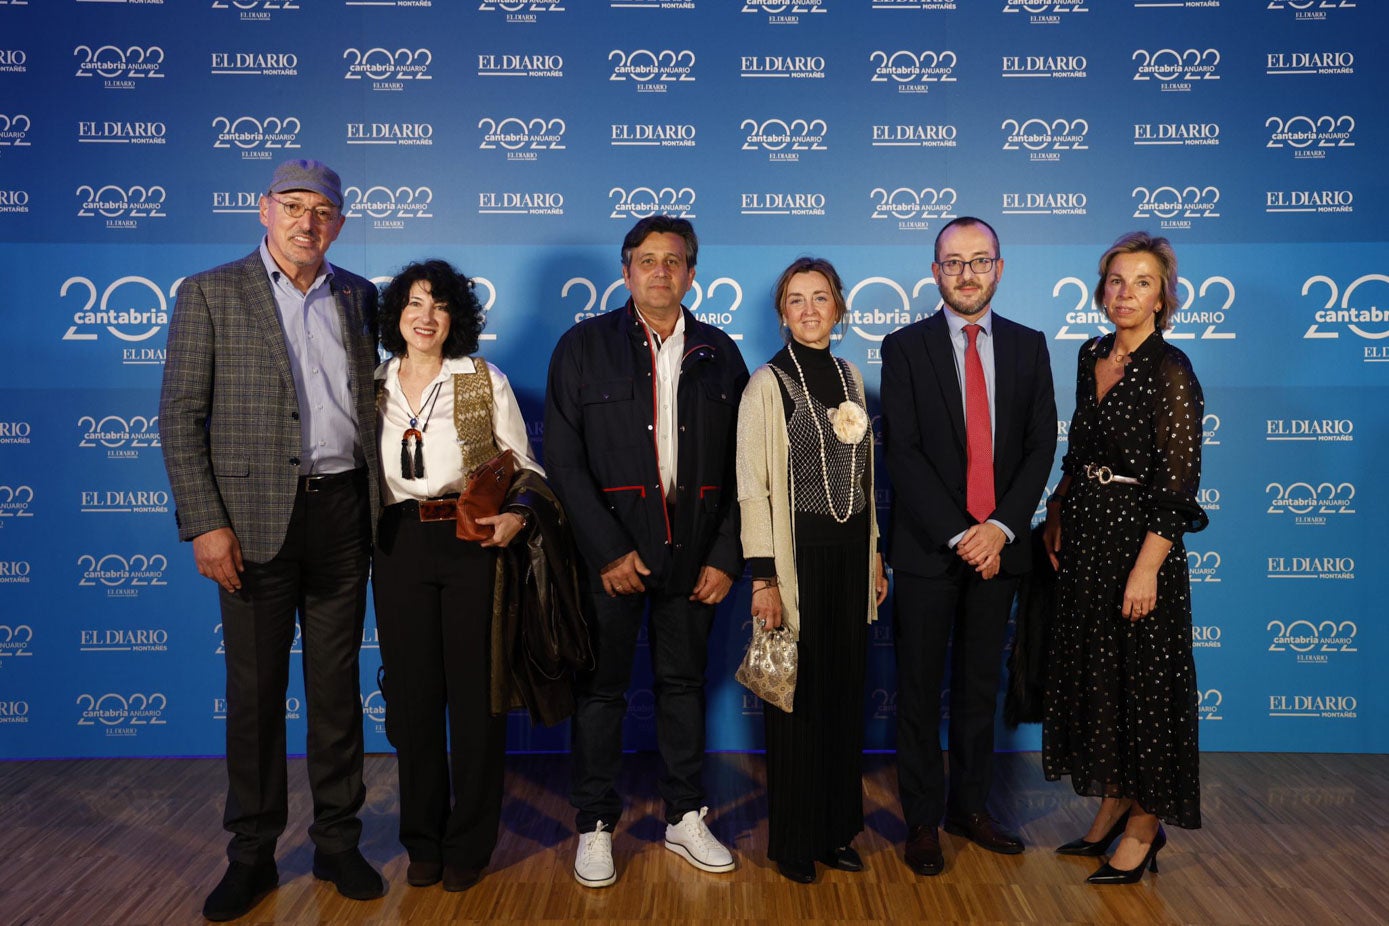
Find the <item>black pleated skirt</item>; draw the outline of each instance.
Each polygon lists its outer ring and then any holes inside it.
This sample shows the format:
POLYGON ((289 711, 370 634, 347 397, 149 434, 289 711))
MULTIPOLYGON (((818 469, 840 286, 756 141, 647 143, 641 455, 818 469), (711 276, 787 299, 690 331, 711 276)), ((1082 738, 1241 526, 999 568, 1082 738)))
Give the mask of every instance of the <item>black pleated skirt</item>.
POLYGON ((801 547, 796 556, 799 585, 800 628, 798 678, 793 712, 788 714, 764 702, 769 820, 768 857, 774 861, 809 862, 850 843, 863 828, 863 809, 861 759, 864 735, 864 688, 867 640, 866 607, 869 578, 866 572, 865 540, 850 543, 801 547))

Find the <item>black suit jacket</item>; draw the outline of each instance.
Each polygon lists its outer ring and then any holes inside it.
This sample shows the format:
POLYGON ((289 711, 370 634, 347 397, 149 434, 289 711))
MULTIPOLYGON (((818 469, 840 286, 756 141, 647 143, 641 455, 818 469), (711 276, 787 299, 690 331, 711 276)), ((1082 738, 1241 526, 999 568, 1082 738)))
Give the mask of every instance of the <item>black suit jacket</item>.
MULTIPOLYGON (((943 574, 958 558, 946 542, 976 522, 966 511, 966 436, 962 397, 944 310, 886 336, 882 349, 881 399, 886 437, 886 460, 894 491, 888 550, 893 569, 928 577, 943 574)), ((992 329, 995 373, 994 428, 994 460, 996 508, 991 517, 1008 526, 1015 538, 1001 553, 1001 573, 1020 574, 1030 569, 1028 537, 1031 521, 1052 466, 1057 433, 1053 384, 1045 335, 993 313, 992 329)))

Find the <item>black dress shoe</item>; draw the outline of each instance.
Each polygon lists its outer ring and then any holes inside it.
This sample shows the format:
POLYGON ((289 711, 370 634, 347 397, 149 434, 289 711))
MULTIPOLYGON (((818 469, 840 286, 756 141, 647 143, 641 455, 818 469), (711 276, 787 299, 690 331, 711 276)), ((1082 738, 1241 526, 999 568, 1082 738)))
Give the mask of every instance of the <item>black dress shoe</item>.
POLYGON ((807 884, 813 883, 815 879, 815 871, 813 862, 776 861, 777 869, 782 876, 796 883, 807 884))
POLYGON ((905 848, 905 862, 917 875, 932 876, 940 874, 945 866, 936 828, 932 826, 920 825, 912 828, 905 848))
POLYGON ((1081 838, 1073 840, 1059 847, 1055 850, 1058 854, 1089 857, 1098 857, 1104 854, 1112 843, 1124 832, 1130 815, 1130 811, 1125 811, 1101 839, 1093 842, 1081 838))
POLYGON ((857 872, 862 871, 864 867, 861 856, 850 844, 827 852, 820 860, 825 865, 842 871, 857 872))
POLYGON ((462 892, 477 884, 481 877, 481 871, 477 869, 451 865, 445 865, 442 872, 443 890, 451 892, 462 892))
POLYGON ((427 887, 439 882, 443 872, 443 863, 436 861, 410 861, 407 870, 407 882, 410 886, 419 887, 427 887))
POLYGON ((967 838, 978 845, 990 851, 1003 854, 1018 854, 1024 851, 1024 844, 1018 836, 1008 832, 986 812, 979 812, 959 817, 947 817, 944 823, 944 829, 949 833, 967 838))
POLYGON ((208 921, 221 922, 236 919, 248 913, 257 903, 278 886, 278 873, 274 860, 254 864, 232 861, 220 882, 208 896, 203 909, 203 915, 208 921))
POLYGON ((386 884, 377 871, 366 861, 357 848, 353 847, 342 852, 329 854, 316 849, 313 861, 313 874, 318 879, 333 882, 339 894, 354 900, 369 900, 381 897, 386 893, 386 884))
POLYGON ((1112 884, 1130 884, 1138 882, 1146 869, 1157 874, 1157 854, 1166 844, 1165 831, 1160 827, 1144 858, 1135 869, 1117 869, 1107 862, 1086 879, 1088 883, 1101 885, 1112 884))

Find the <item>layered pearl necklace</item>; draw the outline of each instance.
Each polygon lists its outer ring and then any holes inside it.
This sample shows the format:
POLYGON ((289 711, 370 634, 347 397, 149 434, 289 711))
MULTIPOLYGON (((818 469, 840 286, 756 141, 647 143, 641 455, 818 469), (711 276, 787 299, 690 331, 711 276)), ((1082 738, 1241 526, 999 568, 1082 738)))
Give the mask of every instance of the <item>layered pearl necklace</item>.
MULTIPOLYGON (((841 517, 835 509, 830 487, 825 437, 818 415, 812 407, 811 416, 819 442, 822 481, 830 514, 838 524, 845 524, 852 515, 853 493, 853 479, 857 470, 856 465, 857 441, 851 445, 850 480, 845 514, 841 517)), ((795 351, 794 344, 788 344, 788 352, 796 368, 801 386, 808 402, 813 402, 803 370, 795 351)), ((850 396, 842 368, 838 360, 831 355, 829 359, 834 365, 839 377, 846 402, 850 402, 850 396)))

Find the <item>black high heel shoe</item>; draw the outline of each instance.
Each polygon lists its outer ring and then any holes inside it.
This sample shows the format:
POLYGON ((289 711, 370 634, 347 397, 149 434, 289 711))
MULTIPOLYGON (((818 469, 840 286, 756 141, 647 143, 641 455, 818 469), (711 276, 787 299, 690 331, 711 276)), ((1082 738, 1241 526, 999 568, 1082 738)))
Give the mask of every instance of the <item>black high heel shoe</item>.
POLYGON ((1065 855, 1091 857, 1098 857, 1103 855, 1111 844, 1121 836, 1126 826, 1131 812, 1127 809, 1116 821, 1105 835, 1098 841, 1088 841, 1083 838, 1076 839, 1057 848, 1056 853, 1065 855))
POLYGON ((1106 862, 1086 880, 1089 884, 1130 884, 1138 882, 1146 869, 1157 872, 1157 854, 1166 844, 1165 831, 1160 827, 1143 861, 1135 868, 1127 870, 1118 869, 1106 862))

